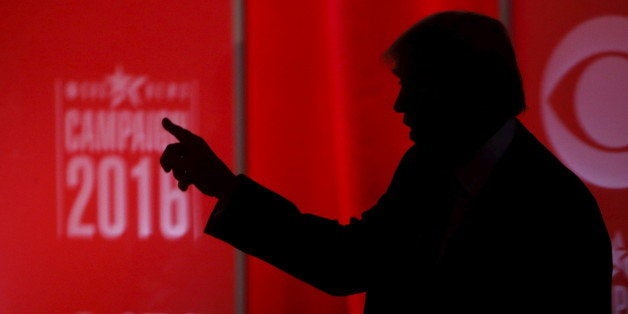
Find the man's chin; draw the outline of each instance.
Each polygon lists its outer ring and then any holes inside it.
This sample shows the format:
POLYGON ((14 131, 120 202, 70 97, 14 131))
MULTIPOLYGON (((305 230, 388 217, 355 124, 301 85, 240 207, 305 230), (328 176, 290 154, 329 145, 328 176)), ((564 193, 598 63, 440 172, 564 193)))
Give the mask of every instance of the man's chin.
POLYGON ((410 138, 415 144, 423 156, 437 164, 448 165, 456 165, 463 156, 456 149, 450 145, 444 145, 444 143, 435 143, 431 141, 425 139, 421 139, 411 135, 410 138))

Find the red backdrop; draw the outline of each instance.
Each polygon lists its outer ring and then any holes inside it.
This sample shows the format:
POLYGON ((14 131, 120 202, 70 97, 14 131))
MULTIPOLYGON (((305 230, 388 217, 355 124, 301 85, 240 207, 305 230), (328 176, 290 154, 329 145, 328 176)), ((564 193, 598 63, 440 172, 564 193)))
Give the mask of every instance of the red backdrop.
MULTIPOLYGON (((0 108, 1 123, 0 168, 3 178, 0 194, 0 313, 234 313, 234 251, 229 246, 200 233, 214 201, 195 192, 178 193, 171 178, 163 175, 157 164, 160 151, 172 139, 159 129, 158 120, 165 114, 205 137, 226 162, 233 162, 232 8, 229 1, 172 3, 165 1, 91 4, 7 1, 0 4, 0 108)), ((286 1, 245 1, 246 127, 247 174, 295 202, 304 211, 345 221, 373 205, 387 185, 401 155, 410 144, 407 129, 392 108, 398 89, 397 80, 381 60, 381 54, 404 30, 427 14, 446 9, 472 10, 498 17, 498 3, 511 3, 512 33, 524 79, 529 110, 521 116, 525 124, 591 187, 599 201, 614 242, 614 313, 628 313, 628 260, 624 244, 626 225, 626 120, 627 4, 619 1, 485 1, 481 0, 395 1, 384 4, 378 1, 318 0, 286 1)), ((247 313, 361 313, 363 296, 331 297, 254 258, 247 259, 247 313)))
MULTIPOLYGON (((392 108, 398 87, 397 81, 381 58, 382 53, 402 32, 427 14, 446 9, 476 10, 497 17, 497 1, 393 1, 385 3, 374 1, 276 1, 249 1, 246 9, 247 35, 247 86, 248 174, 295 202, 302 211, 338 219, 343 222, 372 206, 385 189, 402 154, 409 146, 408 131, 392 108)), ((347 298, 332 297, 314 289, 254 258, 249 263, 248 309, 251 314, 272 313, 361 313, 363 296, 347 298)))
POLYGON ((160 121, 165 114, 212 139, 213 145, 230 163, 232 156, 231 14, 229 1, 182 3, 167 1, 137 2, 43 2, 5 1, 0 6, 0 92, 1 140, 0 167, 3 179, 0 196, 0 313, 233 313, 233 249, 221 242, 202 235, 202 228, 213 201, 177 191, 174 180, 159 169, 159 155, 167 143, 174 140, 161 130, 160 121))

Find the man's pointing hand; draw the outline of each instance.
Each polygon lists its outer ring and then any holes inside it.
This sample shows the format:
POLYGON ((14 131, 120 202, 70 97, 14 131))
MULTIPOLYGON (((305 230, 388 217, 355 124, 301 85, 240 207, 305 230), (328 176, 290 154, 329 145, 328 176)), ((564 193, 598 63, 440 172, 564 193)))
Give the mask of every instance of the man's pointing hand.
POLYGON ((162 127, 176 138, 179 142, 169 144, 163 152, 160 159, 160 163, 163 169, 167 172, 172 171, 174 176, 178 181, 178 185, 181 190, 186 191, 189 185, 193 184, 203 193, 207 195, 220 198, 225 195, 232 189, 235 184, 235 176, 219 157, 218 158, 203 138, 172 122, 167 118, 162 119, 162 127))

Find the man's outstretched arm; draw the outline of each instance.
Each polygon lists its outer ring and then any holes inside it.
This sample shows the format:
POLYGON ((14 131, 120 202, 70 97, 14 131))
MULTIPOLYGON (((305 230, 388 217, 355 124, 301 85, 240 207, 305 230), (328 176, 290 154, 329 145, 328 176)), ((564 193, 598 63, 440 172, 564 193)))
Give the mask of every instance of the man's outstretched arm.
POLYGON ((362 224, 342 225, 335 220, 302 213, 288 200, 256 183, 245 175, 235 175, 216 155, 202 138, 164 118, 162 123, 164 128, 179 141, 168 145, 161 156, 161 166, 167 172, 171 171, 179 183, 179 188, 184 191, 188 189, 189 185, 194 185, 205 194, 219 199, 209 218, 204 232, 232 245, 246 253, 253 255, 322 290, 335 295, 346 295, 364 291, 368 246, 366 242, 367 237, 359 235, 366 231, 362 224))

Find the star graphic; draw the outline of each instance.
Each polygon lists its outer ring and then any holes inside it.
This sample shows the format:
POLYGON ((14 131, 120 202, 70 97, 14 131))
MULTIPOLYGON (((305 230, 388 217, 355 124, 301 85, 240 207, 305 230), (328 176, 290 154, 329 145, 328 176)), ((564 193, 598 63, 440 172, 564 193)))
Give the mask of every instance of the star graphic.
POLYGON ((111 100, 111 107, 118 107, 127 97, 133 106, 136 106, 141 103, 141 97, 140 99, 139 89, 147 80, 146 76, 138 76, 136 77, 126 74, 121 66, 117 66, 113 74, 106 77, 106 81, 110 84, 111 92, 110 90, 111 100))

